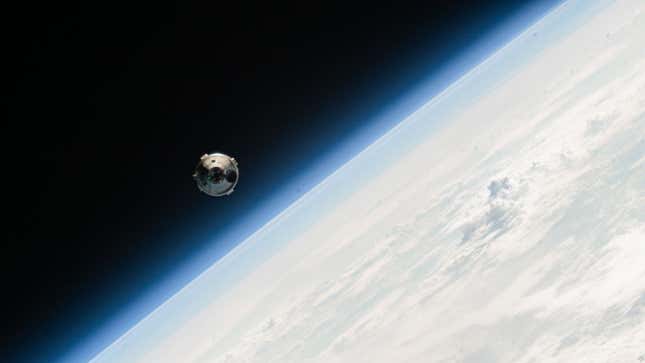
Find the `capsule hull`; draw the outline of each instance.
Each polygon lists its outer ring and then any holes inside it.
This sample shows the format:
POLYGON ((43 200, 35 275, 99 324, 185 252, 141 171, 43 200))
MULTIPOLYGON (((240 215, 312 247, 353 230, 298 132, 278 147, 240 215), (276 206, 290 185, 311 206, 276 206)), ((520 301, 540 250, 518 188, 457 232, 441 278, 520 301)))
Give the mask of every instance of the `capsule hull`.
POLYGON ((217 197, 231 194, 237 184, 239 177, 239 170, 237 162, 234 158, 222 153, 214 152, 216 153, 205 154, 201 157, 195 169, 193 176, 199 189, 206 194, 210 196, 217 197))

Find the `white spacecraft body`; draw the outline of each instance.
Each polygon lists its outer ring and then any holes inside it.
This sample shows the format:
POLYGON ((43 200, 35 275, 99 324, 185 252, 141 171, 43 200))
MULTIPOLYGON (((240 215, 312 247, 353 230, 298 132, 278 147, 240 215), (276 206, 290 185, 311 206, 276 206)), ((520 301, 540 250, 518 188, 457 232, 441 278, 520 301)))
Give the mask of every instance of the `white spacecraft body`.
POLYGON ((234 158, 222 153, 215 152, 210 154, 204 154, 197 165, 193 176, 199 189, 207 195, 217 197, 231 194, 235 187, 239 178, 239 171, 237 162, 234 158))

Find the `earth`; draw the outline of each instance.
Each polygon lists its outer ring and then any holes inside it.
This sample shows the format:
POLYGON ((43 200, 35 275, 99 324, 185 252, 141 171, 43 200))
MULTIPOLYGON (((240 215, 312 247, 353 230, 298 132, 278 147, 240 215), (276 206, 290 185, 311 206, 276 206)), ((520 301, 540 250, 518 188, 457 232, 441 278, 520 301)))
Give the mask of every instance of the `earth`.
POLYGON ((641 0, 574 0, 564 2, 391 130, 224 257, 92 360, 98 362, 453 362, 645 362, 645 45, 645 3, 641 0))

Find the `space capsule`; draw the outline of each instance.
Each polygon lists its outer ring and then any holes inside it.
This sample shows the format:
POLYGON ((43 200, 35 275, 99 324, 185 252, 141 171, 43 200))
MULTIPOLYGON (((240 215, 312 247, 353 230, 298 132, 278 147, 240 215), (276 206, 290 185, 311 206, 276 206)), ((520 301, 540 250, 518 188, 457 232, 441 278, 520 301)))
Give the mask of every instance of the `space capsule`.
POLYGON ((193 175, 199 189, 206 194, 212 196, 217 197, 231 194, 236 186, 239 176, 239 171, 237 161, 233 158, 225 154, 216 152, 216 153, 205 154, 201 157, 193 175))

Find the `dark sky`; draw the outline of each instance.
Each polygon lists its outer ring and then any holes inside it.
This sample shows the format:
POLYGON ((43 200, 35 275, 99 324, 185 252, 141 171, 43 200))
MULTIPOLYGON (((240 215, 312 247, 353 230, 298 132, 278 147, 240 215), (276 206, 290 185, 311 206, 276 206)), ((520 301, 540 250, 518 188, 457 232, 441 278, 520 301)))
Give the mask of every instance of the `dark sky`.
POLYGON ((187 234, 202 235, 226 227, 330 147, 361 126, 384 103, 413 86, 430 69, 441 66, 495 25, 521 8, 525 1, 430 0, 422 2, 393 2, 385 6, 350 5, 346 2, 258 2, 180 1, 101 1, 19 2, 4 10, 4 54, 10 55, 7 125, 3 126, 3 187, 6 237, 2 240, 1 286, 2 356, 43 363, 89 334, 197 250, 204 241, 181 238, 187 234), (198 193, 190 176, 200 154, 217 149, 235 156, 242 170, 240 184, 233 196, 214 200, 198 193), (219 214, 204 214, 215 205, 219 214))

